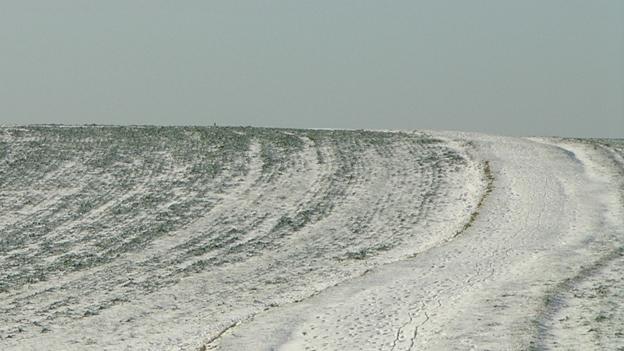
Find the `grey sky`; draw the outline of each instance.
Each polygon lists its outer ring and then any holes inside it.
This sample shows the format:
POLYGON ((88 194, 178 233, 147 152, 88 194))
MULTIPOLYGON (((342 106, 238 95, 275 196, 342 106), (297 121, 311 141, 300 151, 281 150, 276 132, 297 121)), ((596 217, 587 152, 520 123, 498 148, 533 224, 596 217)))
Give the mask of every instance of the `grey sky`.
POLYGON ((624 137, 624 1, 589 0, 375 1, 353 0, 280 1, 44 0, 0 0, 0 124, 51 123, 162 124, 237 125, 306 127, 408 129, 418 128, 467 130, 516 135, 547 135, 624 137))

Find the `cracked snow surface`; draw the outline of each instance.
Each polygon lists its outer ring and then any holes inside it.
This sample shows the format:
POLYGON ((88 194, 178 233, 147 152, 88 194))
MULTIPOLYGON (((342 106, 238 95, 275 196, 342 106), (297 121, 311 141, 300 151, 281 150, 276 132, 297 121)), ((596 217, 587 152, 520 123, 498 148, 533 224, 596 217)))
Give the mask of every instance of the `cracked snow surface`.
POLYGON ((624 350, 624 279, 624 143, 620 140, 498 137, 473 133, 270 129, 239 127, 83 127, 33 126, 0 128, 0 350, 566 350, 624 350))

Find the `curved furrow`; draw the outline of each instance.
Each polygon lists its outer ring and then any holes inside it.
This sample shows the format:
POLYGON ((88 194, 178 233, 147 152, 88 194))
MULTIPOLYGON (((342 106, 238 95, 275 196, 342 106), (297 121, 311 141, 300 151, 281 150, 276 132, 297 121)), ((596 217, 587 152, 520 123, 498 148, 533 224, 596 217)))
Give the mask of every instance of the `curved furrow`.
MULTIPOLYGON (((57 303, 66 300, 77 300, 70 295, 81 296, 81 288, 95 288, 90 279, 97 277, 107 278, 123 276, 124 271, 116 270, 107 263, 134 249, 128 242, 146 243, 187 222, 193 217, 209 208, 210 203, 188 196, 189 192, 208 194, 214 179, 227 188, 227 179, 218 180, 213 172, 206 178, 201 170, 192 172, 193 162, 180 165, 171 159, 183 157, 185 150, 175 148, 175 143, 170 142, 169 138, 180 136, 175 130, 166 137, 164 147, 150 139, 159 131, 147 128, 131 132, 144 139, 146 150, 137 150, 132 146, 120 142, 118 132, 105 129, 87 131, 87 138, 110 137, 117 146, 118 155, 99 155, 88 157, 82 152, 74 152, 75 145, 83 140, 81 135, 70 135, 65 143, 50 146, 59 148, 72 147, 66 151, 68 160, 74 157, 76 166, 64 174, 56 174, 64 177, 63 182, 82 184, 75 196, 66 196, 53 207, 55 216, 62 219, 53 218, 44 223, 50 228, 47 232, 36 231, 37 236, 43 238, 34 245, 25 246, 23 258, 9 256, 0 261, 4 268, 0 277, 0 290, 7 292, 2 309, 26 317, 23 308, 34 301, 48 300, 50 305, 72 308, 71 304, 57 303), (127 201, 130 209, 140 207, 142 215, 130 215, 118 209, 127 201), (187 205, 181 208, 186 213, 181 213, 172 206, 177 200, 187 205), (82 209, 71 204, 86 202, 93 204, 82 209), (116 204, 108 204, 109 199, 116 197, 116 204), (155 196, 163 188, 170 192, 155 196), (170 163, 160 161, 167 154, 170 163), (146 167, 144 160, 151 160, 151 166, 146 167), (147 206, 144 201, 151 196, 152 200, 147 206), (195 204, 201 204, 197 209, 189 208, 195 204), (29 289, 19 289, 27 283, 29 289), (97 248, 109 242, 110 246, 97 248), (126 174, 125 170, 131 170, 131 175, 126 174), (179 194, 171 194, 180 188, 179 194), (101 203, 109 205, 102 209, 101 203), (143 235, 147 235, 146 239, 139 239, 143 235), (114 156, 118 159, 105 160, 114 156), (62 275, 54 276, 62 270, 62 275), (108 272, 103 275, 97 271, 108 272), (129 183, 123 179, 132 179, 129 183), (112 183, 111 178, 118 180, 112 183), (142 221, 148 222, 147 227, 142 221)), ((31 129, 32 133, 64 134, 53 128, 31 129)), ((52 318, 57 311, 44 309, 35 312, 39 317, 52 318)), ((25 182, 20 182, 25 192, 36 192, 40 188, 25 182)), ((5 228, 0 239, 6 244, 14 236, 5 228)), ((197 133, 201 139, 209 132, 190 129, 184 133, 197 133)), ((58 182, 54 173, 48 173, 43 178, 58 182)), ((111 286, 117 279, 103 279, 104 285, 111 286)), ((236 157, 227 157, 232 166, 236 166, 236 157)), ((22 228, 15 233, 23 236, 29 232, 22 228)), ((220 173, 233 175, 241 171, 220 173)), ((98 293, 96 288, 87 294, 98 293)), ((210 144, 214 140, 204 140, 210 144)), ((49 187, 54 185, 42 184, 49 187)))
MULTIPOLYGON (((255 178, 248 182, 247 186, 235 193, 225 194, 229 201, 219 205, 198 222, 185 229, 183 234, 178 232, 168 239, 169 245, 164 244, 159 240, 152 242, 150 246, 159 248, 144 250, 135 254, 122 256, 112 264, 107 264, 89 271, 90 282, 85 282, 83 274, 73 277, 67 275, 62 279, 68 283, 63 286, 63 290, 80 291, 82 289, 89 290, 91 294, 95 294, 100 289, 90 281, 99 282, 103 289, 111 283, 122 286, 123 301, 130 299, 138 292, 152 291, 156 286, 149 283, 157 279, 166 285, 175 282, 167 277, 179 271, 170 265, 175 262, 190 265, 188 257, 183 257, 185 252, 179 252, 180 243, 191 242, 198 237, 202 242, 210 235, 201 227, 215 226, 224 231, 227 221, 233 218, 243 218, 243 214, 252 206, 270 205, 274 208, 265 208, 266 212, 274 216, 283 205, 278 200, 284 195, 276 193, 270 196, 269 186, 273 189, 275 185, 268 184, 263 187, 259 187, 259 178, 266 179, 255 173, 255 178), (252 189, 258 197, 254 200, 249 200, 249 193, 252 189), (136 273, 144 273, 138 281, 135 277, 136 273), (238 198, 246 200, 238 202, 238 198), (170 247, 165 251, 163 247, 170 247)), ((285 181, 292 181, 294 175, 306 175, 305 182, 315 181, 314 177, 309 178, 314 162, 305 169, 292 169, 283 175, 285 181)), ((57 313, 59 308, 67 310, 79 308, 84 309, 90 307, 80 306, 76 303, 69 304, 52 302, 57 308, 53 311, 43 311, 57 313)), ((106 301, 89 301, 97 311, 108 307, 106 301)), ((293 182, 291 188, 305 191, 309 186, 293 182)), ((297 197, 290 193, 287 201, 296 201, 297 197)), ((46 289, 46 298, 51 299, 52 292, 46 289)), ((68 291, 63 291, 56 295, 67 295, 68 291)), ((28 300, 33 300, 33 295, 25 296, 28 300)), ((279 171, 284 172, 288 167, 281 167, 279 171)), ((62 301, 61 296, 52 299, 62 301)), ((10 308, 16 308, 14 303, 10 308)), ((283 186, 288 184, 280 182, 283 186)), ((119 300, 116 296, 113 300, 119 300)))
MULTIPOLYGON (((411 162, 406 162, 403 146, 393 142, 388 150, 393 149, 393 157, 388 157, 383 151, 379 153, 368 153, 369 163, 373 167, 380 167, 376 178, 371 179, 369 183, 361 188, 376 189, 363 194, 365 201, 356 198, 351 207, 344 205, 336 210, 334 214, 310 229, 310 236, 301 241, 302 249, 298 249, 293 245, 289 245, 289 253, 298 252, 305 253, 300 256, 295 256, 296 259, 284 259, 283 262, 295 262, 305 259, 305 254, 312 252, 329 252, 337 250, 330 244, 345 242, 351 244, 344 246, 348 251, 351 245, 357 248, 358 238, 362 243, 369 234, 375 234, 369 238, 367 250, 363 250, 343 256, 340 261, 346 267, 352 266, 355 271, 361 272, 375 262, 368 257, 379 255, 386 250, 391 250, 393 246, 387 247, 379 247, 375 243, 383 242, 394 236, 402 238, 408 237, 407 232, 414 228, 402 228, 393 222, 397 217, 397 213, 405 210, 410 212, 426 205, 425 198, 421 203, 410 201, 409 196, 405 196, 405 203, 400 203, 401 191, 407 191, 408 195, 412 193, 409 188, 403 187, 395 190, 396 186, 395 182, 400 183, 404 181, 401 177, 410 172, 408 179, 421 179, 423 176, 410 167, 411 162), (348 228, 348 224, 343 224, 345 218, 349 218, 347 214, 362 211, 361 203, 374 204, 372 210, 368 210, 371 225, 367 232, 361 233, 359 238, 348 237, 349 231, 341 228, 348 228), (400 233, 397 235, 397 226, 400 233), (346 236, 346 240, 340 240, 346 236), (364 260, 367 256, 369 260, 364 260)), ((338 325, 332 324, 327 320, 320 318, 319 322, 325 331, 341 330, 343 318, 336 316, 335 320, 338 325), (336 329, 340 324, 341 328, 336 329)), ((357 338, 351 333, 342 335, 346 341, 369 345, 374 349, 376 344, 373 340, 365 340, 357 338)), ((428 229, 439 235, 435 243, 454 233, 453 231, 440 230, 432 225, 428 229)), ((382 318, 378 320, 372 316, 362 316, 362 319, 390 327, 387 319, 382 318)), ((311 338, 315 337, 314 326, 310 330, 300 331, 311 338)), ((332 339, 332 348, 340 348, 346 346, 332 339)), ((459 191, 463 190, 461 186, 455 186, 448 190, 453 192, 458 191, 453 195, 458 195, 459 191)), ((434 162, 439 157, 431 157, 431 167, 438 166, 442 163, 434 162)), ((420 246, 410 246, 409 252, 413 254, 420 246)), ((280 336, 281 332, 279 328, 269 332, 280 336)), ((417 188, 412 194, 416 195, 426 189, 417 188)), ((245 347, 241 344, 235 344, 239 346, 223 346, 227 348, 245 347)), ((287 274, 294 268, 288 267, 282 274, 287 274)), ((373 325, 360 325, 365 331, 373 325)), ((438 198, 428 200, 430 204, 436 203, 438 198)), ((297 305, 288 307, 301 312, 297 305)), ((298 344, 294 349, 304 349, 303 345, 298 344)), ((435 176, 427 185, 439 180, 435 176)), ((355 320, 354 324, 361 324, 361 320, 355 320)), ((413 164, 423 164, 419 159, 413 164)), ((334 274, 347 278, 344 273, 338 274, 334 274)), ((375 175, 374 168, 368 173, 375 175)), ((320 267, 329 266, 321 262, 320 267)), ((292 322, 287 316, 284 320, 292 322)), ((390 334, 395 331, 387 329, 390 334)), ((447 172, 445 169, 437 172, 447 172)), ((462 223, 456 223, 457 228, 462 223)), ((299 335, 299 331, 292 332, 299 335)), ((389 259, 387 257, 379 262, 389 259)), ((392 316, 398 318, 399 314, 392 316)), ((268 323, 273 326, 273 321, 268 323)), ((440 194, 434 194, 434 198, 440 194)), ((347 300, 342 304, 348 304, 347 300)), ((442 205, 439 209, 444 210, 442 205)), ((294 311, 293 315, 299 313, 294 311)))
MULTIPOLYGON (((278 224, 284 213, 288 213, 312 196, 310 188, 323 177, 315 160, 316 152, 310 145, 305 145, 302 150, 289 156, 281 156, 283 165, 273 174, 260 174, 258 180, 250 189, 250 194, 242 194, 227 207, 222 207, 220 212, 221 218, 207 218, 201 219, 211 226, 209 233, 234 235, 236 239, 226 242, 216 243, 211 235, 207 235, 211 240, 190 248, 184 248, 187 252, 179 256, 179 261, 184 265, 179 268, 185 272, 200 272, 205 268, 213 266, 237 262, 248 258, 253 252, 254 243, 262 242, 272 230, 278 224), (236 252, 244 252, 244 257, 237 257, 236 252), (189 259, 189 253, 197 258, 189 259)), ((263 162, 261 169, 266 169, 263 162)))
POLYGON ((75 184, 80 176, 85 181, 79 193, 63 201, 70 205, 58 214, 76 213, 77 204, 84 204, 81 215, 56 226, 46 237, 61 242, 62 249, 53 254, 27 249, 39 262, 50 262, 34 268, 46 271, 49 280, 31 281, 22 288, 10 284, 0 305, 5 323, 0 335, 10 335, 12 340, 27 344, 45 337, 51 348, 59 347, 69 340, 84 347, 100 343, 101 326, 124 325, 104 333, 116 333, 116 346, 130 342, 146 330, 155 330, 162 317, 186 328, 151 336, 148 348, 174 343, 182 349, 214 336, 249 317, 307 297, 367 271, 371 267, 397 260, 453 234, 466 215, 456 216, 475 201, 461 186, 469 179, 478 179, 478 169, 460 149, 418 133, 393 133, 358 131, 313 131, 258 129, 182 128, 167 131, 157 128, 74 130, 41 129, 35 132, 68 138, 66 145, 86 139, 99 144, 90 160, 67 174, 67 182, 75 184), (436 210, 453 215, 433 217, 436 210), (53 332, 37 334, 42 328, 53 332))

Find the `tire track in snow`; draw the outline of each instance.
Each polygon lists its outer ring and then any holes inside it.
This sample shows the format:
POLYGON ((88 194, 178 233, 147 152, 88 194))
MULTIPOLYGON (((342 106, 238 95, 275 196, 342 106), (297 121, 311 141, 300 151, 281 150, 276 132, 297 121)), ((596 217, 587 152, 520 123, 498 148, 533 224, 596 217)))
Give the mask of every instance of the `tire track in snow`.
MULTIPOLYGON (((573 276, 569 277, 555 285, 544 298, 544 306, 536 318, 537 328, 534 345, 536 349, 553 350, 561 350, 570 349, 580 345, 589 350, 617 349, 624 346, 624 330, 621 326, 624 322, 624 315, 617 312, 622 309, 618 292, 624 288, 624 283, 619 274, 619 267, 624 265, 624 231, 615 229, 611 238, 603 242, 603 248, 599 254, 584 266, 573 276)), ((587 162, 593 163, 593 170, 615 187, 619 189, 620 217, 624 217, 624 164, 621 157, 624 153, 624 146, 618 151, 619 144, 610 142, 596 140, 590 141, 571 141, 561 140, 562 148, 574 148, 583 154, 587 162), (589 148, 601 151, 598 153, 586 153, 589 148)), ((618 224, 614 224, 614 228, 618 228, 618 224)))

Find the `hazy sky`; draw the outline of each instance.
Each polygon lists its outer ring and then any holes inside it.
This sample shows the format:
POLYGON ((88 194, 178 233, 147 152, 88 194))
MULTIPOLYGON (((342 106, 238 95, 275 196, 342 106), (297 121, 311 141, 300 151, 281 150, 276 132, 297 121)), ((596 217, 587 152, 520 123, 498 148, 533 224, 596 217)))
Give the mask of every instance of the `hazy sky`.
POLYGON ((0 0, 0 124, 61 123, 239 125, 297 127, 467 130, 516 135, 604 136, 624 137, 624 0, 504 0, 444 1, 286 0, 282 1, 44 0, 0 0))

